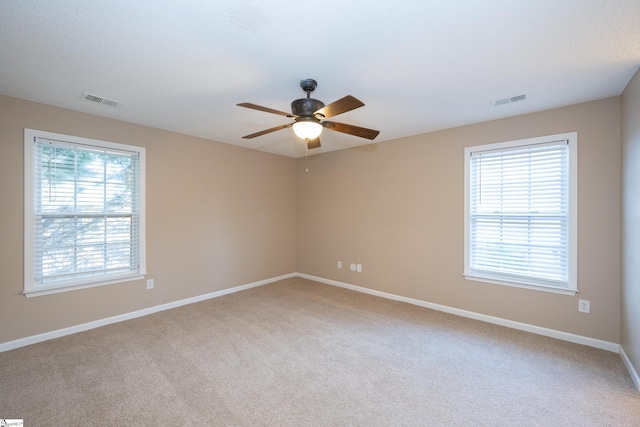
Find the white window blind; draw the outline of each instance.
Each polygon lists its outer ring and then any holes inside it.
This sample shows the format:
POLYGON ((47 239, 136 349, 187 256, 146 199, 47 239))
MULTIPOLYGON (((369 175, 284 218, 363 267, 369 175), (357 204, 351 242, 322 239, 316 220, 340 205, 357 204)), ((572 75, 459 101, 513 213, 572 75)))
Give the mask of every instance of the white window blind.
POLYGON ((121 149, 119 143, 100 146, 34 136, 32 143, 33 166, 31 227, 33 231, 31 276, 31 280, 25 282, 25 292, 54 288, 83 285, 144 274, 144 252, 142 234, 140 162, 140 150, 121 149))
POLYGON ((510 282, 569 289, 575 286, 571 280, 572 255, 570 241, 571 225, 570 146, 567 138, 514 146, 486 146, 482 149, 468 150, 468 224, 466 274, 510 282))

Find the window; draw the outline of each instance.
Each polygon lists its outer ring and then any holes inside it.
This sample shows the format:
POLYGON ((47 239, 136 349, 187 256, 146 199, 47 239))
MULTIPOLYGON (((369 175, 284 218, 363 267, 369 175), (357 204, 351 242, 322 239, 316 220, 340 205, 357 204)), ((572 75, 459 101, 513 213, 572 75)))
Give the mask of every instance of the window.
POLYGON ((25 295, 33 296, 139 279, 145 275, 145 225, 144 200, 145 149, 138 147, 25 129, 25 295))
POLYGON ((577 132, 558 135, 465 148, 465 277, 469 279, 573 295, 577 290, 577 178, 577 132))

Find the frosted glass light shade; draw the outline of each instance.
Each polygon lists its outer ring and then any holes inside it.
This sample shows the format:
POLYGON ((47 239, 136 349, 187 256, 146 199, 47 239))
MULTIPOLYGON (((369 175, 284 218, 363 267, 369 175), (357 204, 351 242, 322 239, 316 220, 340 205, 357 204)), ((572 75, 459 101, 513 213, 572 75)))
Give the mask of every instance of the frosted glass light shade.
POLYGON ((296 135, 302 139, 308 139, 312 140, 317 138, 321 133, 323 128, 321 124, 313 121, 300 121, 293 124, 293 130, 296 135))

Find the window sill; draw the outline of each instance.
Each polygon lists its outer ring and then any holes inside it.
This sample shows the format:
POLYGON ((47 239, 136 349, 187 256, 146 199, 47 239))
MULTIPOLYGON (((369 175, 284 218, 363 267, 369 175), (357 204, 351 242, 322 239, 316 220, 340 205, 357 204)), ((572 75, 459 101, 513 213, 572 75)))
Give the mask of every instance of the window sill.
POLYGON ((143 279, 146 275, 146 273, 137 273, 134 275, 115 277, 102 281, 72 285, 59 285, 55 287, 43 287, 26 290, 23 293, 27 298, 53 294, 78 290, 113 284, 143 279))
POLYGON ((552 286, 539 284, 515 282, 497 279, 494 277, 467 273, 463 274, 466 279, 476 281, 504 286, 513 287, 531 290, 574 296, 579 291, 576 289, 560 288, 552 286))

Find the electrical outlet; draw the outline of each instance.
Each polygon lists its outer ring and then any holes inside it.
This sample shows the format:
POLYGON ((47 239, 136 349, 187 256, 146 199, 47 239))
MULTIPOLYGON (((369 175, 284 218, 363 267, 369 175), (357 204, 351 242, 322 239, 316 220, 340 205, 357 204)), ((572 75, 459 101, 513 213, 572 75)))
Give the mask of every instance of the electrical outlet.
POLYGON ((362 266, 361 264, 357 264, 357 272, 362 272, 362 266))
POLYGON ((342 269, 342 261, 338 261, 337 263, 337 267, 338 269, 342 269))
POLYGON ((588 300, 579 300, 579 306, 578 308, 579 312, 588 313, 590 313, 590 301, 588 300))
POLYGON ((146 289, 153 289, 154 287, 154 279, 149 279, 148 281, 147 279, 146 289))

